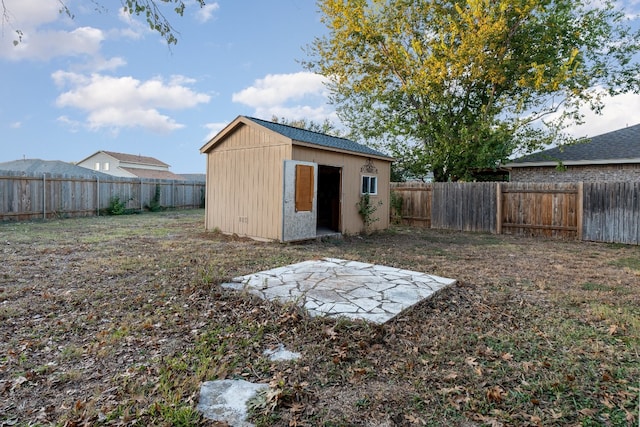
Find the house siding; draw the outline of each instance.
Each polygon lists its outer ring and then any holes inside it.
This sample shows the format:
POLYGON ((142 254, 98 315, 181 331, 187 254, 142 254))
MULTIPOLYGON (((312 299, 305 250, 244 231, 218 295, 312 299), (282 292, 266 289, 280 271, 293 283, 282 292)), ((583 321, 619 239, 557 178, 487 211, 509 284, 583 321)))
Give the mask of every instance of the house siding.
POLYGON ((120 163, 117 159, 103 152, 99 152, 94 155, 88 158, 77 164, 79 166, 95 171, 95 164, 100 162, 100 167, 99 172, 108 174, 112 176, 132 178, 137 176, 133 174, 121 169, 119 169, 120 163), (105 170, 104 167, 105 163, 109 163, 109 170, 105 170))
POLYGON ((640 164, 619 164, 617 165, 601 165, 567 166, 565 170, 560 170, 553 166, 543 167, 513 167, 510 172, 510 181, 513 182, 619 182, 627 182, 640 181, 640 164))
POLYGON ((280 135, 243 124, 215 147, 207 153, 207 207, 205 225, 207 230, 219 229, 223 232, 260 239, 279 240, 282 233, 281 214, 282 210, 283 160, 291 159, 291 146, 289 141, 280 135))
POLYGON ((294 160, 313 162, 322 165, 342 168, 342 192, 341 197, 342 233, 347 234, 361 233, 363 226, 362 219, 358 213, 357 204, 360 198, 361 175, 365 174, 378 176, 378 190, 377 195, 371 197, 372 204, 377 205, 379 201, 383 202, 377 209, 375 216, 379 219, 372 224, 371 229, 376 230, 388 228, 389 224, 390 162, 373 159, 373 165, 377 168, 377 173, 362 173, 361 169, 366 163, 368 157, 351 154, 329 151, 294 145, 292 155, 294 160))

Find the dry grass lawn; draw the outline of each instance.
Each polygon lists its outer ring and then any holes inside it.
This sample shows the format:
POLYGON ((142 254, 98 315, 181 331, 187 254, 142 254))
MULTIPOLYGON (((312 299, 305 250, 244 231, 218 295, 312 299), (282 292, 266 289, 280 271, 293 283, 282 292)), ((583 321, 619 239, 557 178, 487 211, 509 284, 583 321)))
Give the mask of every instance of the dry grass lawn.
POLYGON ((203 232, 203 210, 0 225, 0 426, 19 425, 217 425, 201 418, 195 409, 201 381, 228 378, 270 383, 270 392, 254 403, 253 422, 263 426, 421 426, 507 426, 637 426, 640 389, 640 247, 464 233, 398 227, 372 236, 296 244, 263 243, 203 232), (335 257, 400 267, 458 279, 458 283, 380 326, 344 320, 312 319, 294 306, 282 306, 221 288, 219 284, 233 277, 309 259, 335 257), (280 343, 303 355, 299 361, 272 363, 262 354, 265 349, 280 343))

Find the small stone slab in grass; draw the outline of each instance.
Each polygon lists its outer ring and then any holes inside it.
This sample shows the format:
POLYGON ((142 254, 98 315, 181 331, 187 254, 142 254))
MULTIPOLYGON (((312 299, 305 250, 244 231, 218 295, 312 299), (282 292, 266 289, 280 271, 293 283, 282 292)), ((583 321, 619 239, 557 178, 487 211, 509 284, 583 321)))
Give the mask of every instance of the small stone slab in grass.
POLYGON ((215 421, 225 422, 234 427, 253 427, 253 424, 247 421, 247 402, 256 395, 259 391, 269 389, 268 384, 258 384, 252 383, 242 380, 219 380, 204 382, 201 386, 199 402, 196 409, 201 412, 205 418, 215 421))
POLYGON ((292 352, 288 350, 280 343, 276 348, 264 350, 263 355, 268 356, 271 361, 287 361, 296 360, 300 358, 301 354, 296 352, 292 352))

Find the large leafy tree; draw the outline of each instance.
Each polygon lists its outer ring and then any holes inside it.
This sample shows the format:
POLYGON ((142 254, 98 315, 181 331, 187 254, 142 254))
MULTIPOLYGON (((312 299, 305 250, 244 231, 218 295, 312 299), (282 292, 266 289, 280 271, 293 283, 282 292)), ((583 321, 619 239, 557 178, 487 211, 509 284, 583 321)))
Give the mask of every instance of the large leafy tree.
POLYGON ((342 131, 332 123, 329 119, 325 119, 324 122, 317 122, 303 118, 301 119, 288 119, 284 117, 279 118, 274 114, 271 119, 272 122, 320 133, 326 134, 338 137, 342 137, 342 131))
MULTIPOLYGON (((185 0, 120 0, 121 5, 125 11, 132 15, 144 17, 150 28, 160 34, 166 41, 169 45, 178 43, 177 32, 165 14, 165 11, 170 11, 182 16, 186 7, 185 0)), ((67 4, 67 0, 50 0, 58 3, 60 7, 60 12, 73 18, 73 12, 67 4)), ((7 9, 4 0, 0 0, 3 23, 10 21, 10 10, 7 9)), ((97 0, 91 0, 97 10, 106 10, 108 6, 97 0)), ((18 37, 14 44, 18 44, 22 38, 22 31, 18 28, 16 31, 18 37)), ((201 7, 206 6, 206 0, 193 0, 193 2, 201 7)))
POLYGON ((339 116, 358 136, 384 144, 407 174, 420 175, 431 169, 437 181, 469 179, 474 170, 494 167, 514 153, 534 150, 549 142, 564 143, 568 141, 562 130, 581 119, 578 109, 586 104, 598 112, 602 107, 602 96, 639 90, 640 67, 634 56, 640 49, 640 34, 631 32, 623 12, 616 9, 614 1, 602 0, 320 0, 318 4, 329 33, 308 46, 309 59, 304 63, 307 69, 324 75, 330 79, 331 101, 336 104, 339 116))

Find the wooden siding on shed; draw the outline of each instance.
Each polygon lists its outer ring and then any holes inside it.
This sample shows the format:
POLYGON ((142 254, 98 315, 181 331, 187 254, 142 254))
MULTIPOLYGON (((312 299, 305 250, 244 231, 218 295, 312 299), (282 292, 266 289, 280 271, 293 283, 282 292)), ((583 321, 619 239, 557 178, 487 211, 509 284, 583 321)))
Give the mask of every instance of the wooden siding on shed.
POLYGON ((283 187, 283 160, 291 158, 291 145, 287 139, 275 133, 246 125, 242 125, 207 153, 207 210, 205 224, 207 230, 220 229, 222 232, 257 238, 278 240, 281 236, 282 191, 283 187))
POLYGON ((322 165, 342 168, 342 191, 341 198, 342 204, 341 208, 342 218, 342 234, 359 234, 363 229, 362 219, 358 213, 357 205, 360 195, 361 175, 374 175, 378 177, 378 194, 371 197, 371 202, 377 206, 378 202, 382 200, 382 205, 378 206, 375 215, 378 219, 371 226, 372 230, 386 229, 389 225, 389 194, 390 172, 390 162, 374 159, 373 164, 378 170, 377 174, 361 172, 361 168, 365 165, 368 157, 351 154, 329 151, 293 145, 292 160, 313 162, 322 165))

